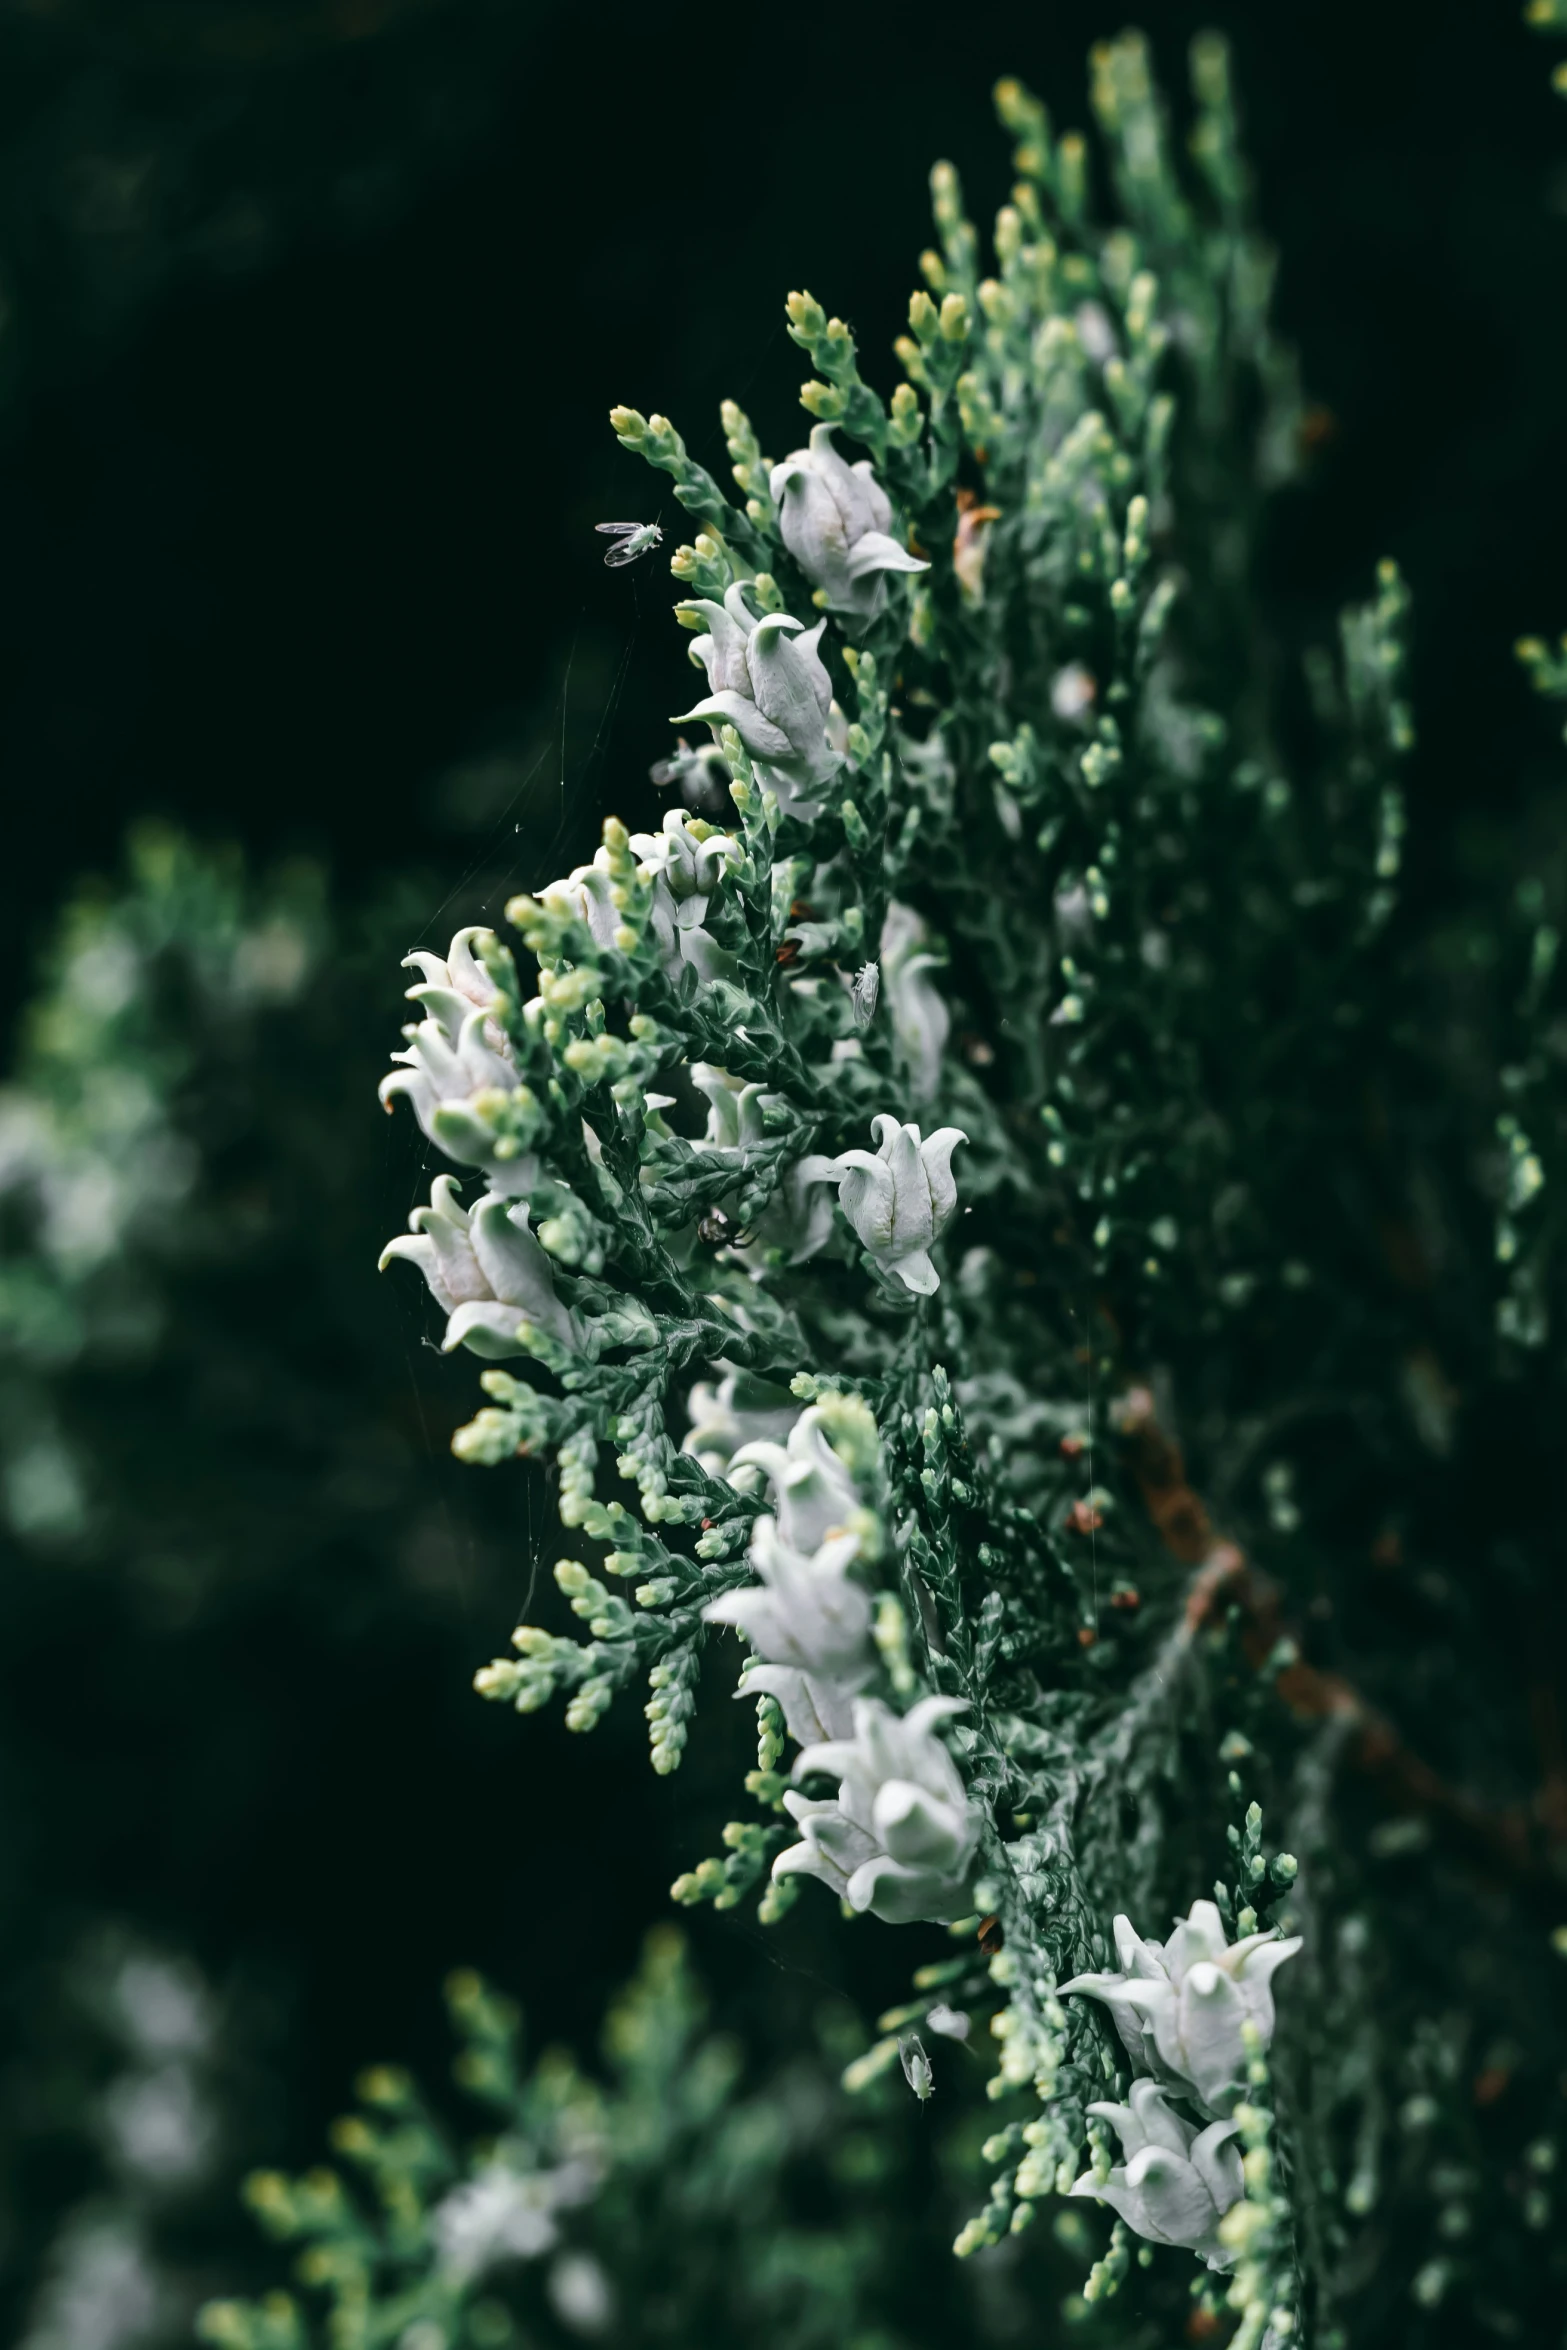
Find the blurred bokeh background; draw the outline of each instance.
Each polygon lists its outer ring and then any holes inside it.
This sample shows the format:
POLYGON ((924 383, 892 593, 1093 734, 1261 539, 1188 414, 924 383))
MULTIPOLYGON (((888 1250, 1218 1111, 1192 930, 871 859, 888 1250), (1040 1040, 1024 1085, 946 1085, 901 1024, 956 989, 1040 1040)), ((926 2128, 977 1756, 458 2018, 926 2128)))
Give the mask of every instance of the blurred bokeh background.
MULTIPOLYGON (((606 429, 613 400, 664 410, 716 465, 720 397, 739 397, 780 455, 800 432, 782 295, 806 284, 885 354, 914 280, 930 161, 950 155, 984 219, 1008 184, 988 90, 1008 70, 1082 121, 1086 47, 1120 22, 1095 0, 833 17, 481 0, 7 0, 0 7, 0 909, 8 1087, 0 1122, 0 2325, 38 2350, 98 2342, 58 2298, 70 2230, 139 2178, 192 2291, 246 2281, 255 2256, 234 2183, 253 2160, 307 2161, 365 2058, 444 2064, 439 1978, 469 1961, 518 1992, 539 2027, 585 2046, 675 1873, 712 1847, 746 1729, 655 1782, 634 1713, 582 1740, 478 1705, 469 1677, 503 1642, 556 1538, 547 1496, 528 1474, 462 1471, 445 1450, 473 1381, 431 1351, 421 1301, 373 1268, 420 1181, 411 1122, 381 1120, 373 1091, 400 1019, 397 959, 574 860, 609 809, 642 820, 686 672, 655 568, 607 574, 592 523, 652 511, 657 492, 606 429), (146 2146, 186 2145, 154 2192, 146 2146)), ((1279 308, 1310 388, 1310 465, 1276 510, 1257 593, 1284 663, 1394 554, 1416 599, 1413 885, 1436 913, 1469 876, 1526 858, 1552 827, 1553 733, 1516 673, 1511 641, 1567 618, 1567 124, 1539 44, 1491 0, 1327 0, 1309 13, 1152 0, 1137 13, 1172 84, 1198 26, 1230 33, 1264 218, 1281 252, 1279 308)), ((774 2060, 845 1977, 867 2013, 901 1992, 909 1957, 862 1925, 842 1948, 802 1904, 781 1952, 722 1918, 692 1929, 725 2019, 774 2060)), ((961 2307, 937 2266, 904 2277, 932 2342, 961 2307)), ((101 2344, 179 2337, 179 2300, 101 2344)))

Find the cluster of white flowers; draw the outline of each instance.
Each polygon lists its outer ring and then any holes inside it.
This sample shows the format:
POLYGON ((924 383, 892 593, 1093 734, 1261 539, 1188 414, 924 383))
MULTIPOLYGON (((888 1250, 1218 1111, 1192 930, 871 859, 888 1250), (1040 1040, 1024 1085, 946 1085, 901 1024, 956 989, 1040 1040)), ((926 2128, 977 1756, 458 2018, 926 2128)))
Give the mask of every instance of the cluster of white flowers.
MULTIPOLYGON (((876 1153, 852 1148, 833 1157, 810 1152, 787 1168, 757 1228, 764 1246, 781 1248, 789 1264, 803 1263, 827 1245, 832 1229, 831 1185, 846 1219, 877 1271, 918 1297, 935 1293, 940 1281, 928 1251, 953 1215, 958 1200, 950 1163, 953 1150, 968 1137, 958 1128, 943 1128, 924 1138, 919 1126, 883 1113, 871 1120, 876 1153)), ((738 1080, 708 1064, 694 1064, 688 1073, 710 1103, 706 1131, 697 1149, 732 1153, 743 1168, 753 1147, 765 1139, 766 1088, 738 1080)), ((648 1095, 649 1109, 668 1107, 669 1096, 648 1095)))
POLYGON ((1232 2267, 1236 2254, 1218 2233, 1220 2219, 1242 2196, 1244 2183, 1233 2115, 1243 2093, 1250 2053, 1270 2044, 1275 2022, 1271 1977, 1301 1946, 1300 1937, 1281 1938, 1275 1927, 1229 1944, 1217 1905, 1200 1900, 1165 1943, 1140 1938, 1124 1915, 1113 1920, 1119 1970, 1076 1976, 1060 1990, 1095 1997, 1105 2005, 1136 2071, 1129 2105, 1097 2103, 1088 2110, 1114 2127, 1122 2143, 1123 2163, 1085 2173, 1070 2191, 1109 2202, 1136 2232, 1154 2242, 1187 2246, 1217 2269, 1232 2267), (1173 2109, 1172 2098, 1194 2107, 1200 2119, 1189 2122, 1173 2109))
MULTIPOLYGON (((901 1716, 869 1691, 880 1669, 869 1571, 883 1532, 848 1463, 875 1459, 874 1420, 834 1447, 859 1408, 840 1396, 830 1412, 753 1399, 722 1362, 719 1386, 692 1390, 689 1447, 712 1473, 772 1499, 748 1546, 754 1581, 711 1602, 706 1620, 738 1630, 751 1647, 740 1693, 773 1700, 801 1749, 794 1776, 835 1775, 836 1796, 786 1795, 801 1840, 777 1858, 775 1877, 814 1872, 852 1904, 891 1920, 956 1917, 965 1908, 980 1824, 938 1728, 959 1706, 929 1697, 901 1716)), ((423 1132, 452 1159, 486 1179, 483 1196, 468 1203, 445 1174, 381 1258, 414 1262, 447 1318, 445 1342, 492 1360, 522 1353, 592 1355, 604 1325, 557 1291, 558 1267, 583 1261, 534 1146, 545 1122, 499 1021, 484 933, 461 931, 446 958, 416 954, 418 1019, 382 1088, 383 1103, 408 1094, 423 1132)), ((705 719, 721 742, 738 740, 783 817, 811 822, 846 763, 851 736, 820 653, 825 618, 808 627, 784 611, 766 578, 682 605, 709 691, 680 722, 705 719)), ((955 1126, 928 1133, 886 1111, 870 1120, 874 1148, 802 1153, 774 1172, 772 1196, 755 1216, 756 1263, 802 1263, 828 1246, 839 1210, 887 1297, 928 1298, 940 1284, 931 1250, 958 1207, 951 1155, 967 1137, 955 1126)), ((740 978, 717 907, 745 853, 738 838, 677 808, 655 832, 609 838, 592 861, 538 892, 540 911, 581 924, 600 951, 632 953, 649 934, 667 978, 682 991, 740 978)), ((881 611, 890 575, 929 568, 891 536, 892 508, 868 461, 848 465, 824 425, 770 474, 783 537, 824 608, 864 623, 881 611)), ((872 961, 850 980, 855 1033, 836 1052, 857 1056, 880 1011, 913 1100, 935 1097, 951 1018, 931 975, 940 960, 917 913, 893 902, 872 961)), ((707 1100, 706 1131, 692 1148, 733 1165, 737 1184, 770 1150, 769 1093, 715 1064, 696 1060, 682 1073, 707 1100)), ((647 1092, 643 1105, 655 1139, 677 1097, 647 1092)), ((823 985, 812 973, 784 984, 823 985)))
MULTIPOLYGON (((651 926, 667 976, 677 980, 683 965, 691 965, 702 982, 733 976, 733 962, 704 926, 708 908, 726 870, 741 853, 733 837, 691 817, 684 809, 669 809, 658 832, 631 835, 627 845, 639 862, 640 877, 652 885, 651 926)), ((607 848, 601 847, 590 862, 540 890, 540 903, 582 921, 597 947, 629 949, 636 934, 625 926, 625 907, 607 848)), ((481 970, 477 977, 493 999, 493 991, 481 970)))
POLYGON ((802 1842, 779 1854, 772 1874, 809 1873, 821 1878, 857 1911, 868 1911, 892 1923, 957 1918, 973 1907, 968 1885, 981 1827, 954 1761, 933 1730, 936 1722, 967 1709, 965 1701, 932 1695, 900 1717, 875 1698, 854 1700, 852 1738, 806 1747, 795 1766, 797 1778, 820 1772, 840 1776, 837 1797, 813 1801, 790 1789, 783 1801, 802 1830, 802 1842))
MULTIPOLYGON (((843 764, 846 732, 819 649, 825 619, 808 628, 787 611, 753 613, 744 584, 735 581, 720 602, 698 597, 680 607, 682 615, 705 624, 689 650, 706 673, 709 693, 673 724, 700 719, 733 727, 783 813, 808 821, 820 813, 822 792, 843 764)), ((770 488, 784 541, 827 609, 862 622, 874 620, 883 606, 889 574, 924 572, 930 566, 891 537, 892 509, 868 459, 850 466, 834 447, 831 425, 819 424, 805 449, 795 451, 771 471, 770 488)))
POLYGON ((791 1735, 805 1746, 849 1731, 849 1701, 872 1676, 871 1595, 848 1571, 861 1553, 861 1535, 852 1522, 862 1515, 859 1492, 812 1409, 798 1414, 785 1443, 756 1439, 735 1451, 724 1473, 736 1484, 751 1484, 747 1471, 761 1471, 772 1483, 776 1515, 758 1518, 748 1554, 759 1583, 721 1596, 703 1611, 708 1622, 735 1626, 750 1641, 752 1654, 739 1694, 774 1696, 791 1735))
POLYGON ((819 1406, 800 1413, 785 1442, 763 1437, 734 1451, 723 1473, 738 1484, 761 1472, 771 1485, 775 1514, 757 1519, 749 1554, 758 1582, 708 1603, 706 1619, 739 1628, 753 1648, 738 1694, 772 1696, 801 1749, 793 1774, 797 1781, 819 1773, 838 1777, 836 1796, 814 1799, 791 1787, 782 1798, 802 1838, 776 1857, 773 1878, 816 1874, 855 1909, 894 1923, 956 1917, 972 1904, 967 1888, 979 1837, 979 1819, 935 1724, 964 1708, 960 1701, 927 1697, 901 1718, 880 1701, 862 1694, 877 1669, 871 1593, 851 1572, 879 1537, 877 1522, 829 1434, 819 1406))

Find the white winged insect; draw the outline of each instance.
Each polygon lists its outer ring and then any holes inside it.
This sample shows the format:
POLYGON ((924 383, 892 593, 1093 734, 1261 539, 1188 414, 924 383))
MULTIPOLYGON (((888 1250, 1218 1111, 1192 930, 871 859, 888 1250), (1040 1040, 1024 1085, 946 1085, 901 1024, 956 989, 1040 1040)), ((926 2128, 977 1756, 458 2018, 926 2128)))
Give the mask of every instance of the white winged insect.
POLYGON ((606 554, 605 562, 608 567, 620 567, 632 562, 661 543, 662 533, 658 523, 644 524, 636 522, 604 522, 595 526, 598 532, 616 538, 619 543, 606 554))
POLYGON ((933 2068, 922 2041, 917 2032, 905 2031, 898 2038, 898 2054, 906 2080, 920 2102, 926 2102, 934 2093, 933 2068))

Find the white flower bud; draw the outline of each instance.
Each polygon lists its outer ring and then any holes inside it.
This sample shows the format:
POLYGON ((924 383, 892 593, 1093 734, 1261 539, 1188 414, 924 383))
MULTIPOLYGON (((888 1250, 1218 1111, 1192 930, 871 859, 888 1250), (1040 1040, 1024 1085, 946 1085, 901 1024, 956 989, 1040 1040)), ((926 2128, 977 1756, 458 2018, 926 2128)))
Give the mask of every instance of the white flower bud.
POLYGON ((688 809, 710 819, 728 811, 731 770, 717 744, 708 743, 693 749, 683 737, 677 737, 677 748, 650 768, 650 779, 656 789, 677 788, 688 809))
POLYGON ((1100 302, 1085 301, 1078 306, 1075 317, 1078 338, 1085 354, 1094 364, 1102 366, 1117 354, 1117 341, 1109 314, 1100 302))
POLYGON ((1110 2205, 1136 2233, 1152 2243, 1192 2249, 1215 2271, 1232 2268, 1237 2254, 1219 2240, 1218 2221, 1243 2196, 1244 2182, 1234 2120, 1217 2120, 1200 2129, 1171 2110, 1164 2090, 1150 2079, 1133 2082, 1128 2105, 1100 2102, 1089 2105, 1089 2113, 1111 2123, 1122 2141, 1123 2160, 1102 2180, 1089 2170, 1070 2187, 1072 2196, 1090 2196, 1110 2205))
POLYGON ((1097 683, 1093 675, 1083 664, 1074 662, 1063 667, 1053 678, 1050 691, 1051 708, 1058 718, 1067 722, 1075 722, 1086 718, 1093 708, 1097 693, 1097 683))
POLYGON ((929 1101, 939 1086, 942 1057, 951 1027, 950 1011, 928 974, 942 967, 939 958, 928 950, 928 933, 922 918, 910 908, 895 901, 889 904, 882 930, 879 950, 893 1028, 900 1055, 909 1072, 914 1092, 919 1101, 929 1101))
POLYGON ((604 2266, 589 2252, 570 2250, 561 2253, 552 2263, 545 2287, 554 2312, 569 2332, 590 2339, 608 2334, 616 2314, 616 2301, 613 2287, 604 2266))
POLYGON ((940 1281, 927 1251, 954 1211, 957 1195, 949 1164, 954 1147, 968 1138, 961 1130, 945 1127, 923 1140, 918 1126, 881 1113, 871 1123, 879 1151, 850 1150, 822 1163, 813 1180, 837 1183, 839 1204, 864 1247, 880 1267, 917 1295, 934 1294, 940 1281))
POLYGON ((817 589, 825 590, 830 608, 873 620, 884 602, 886 574, 928 570, 928 563, 912 555, 889 535, 893 511, 868 459, 850 466, 834 447, 832 425, 823 423, 811 430, 808 449, 795 451, 772 470, 769 486, 786 546, 817 589))

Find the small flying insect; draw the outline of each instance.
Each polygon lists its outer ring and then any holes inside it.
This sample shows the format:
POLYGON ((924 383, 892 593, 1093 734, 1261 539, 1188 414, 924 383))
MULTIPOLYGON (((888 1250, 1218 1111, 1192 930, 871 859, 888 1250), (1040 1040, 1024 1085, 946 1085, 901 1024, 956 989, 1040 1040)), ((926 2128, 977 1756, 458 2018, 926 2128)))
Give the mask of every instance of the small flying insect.
POLYGON ((917 2032, 907 2031, 900 2035, 898 2041, 898 2052, 903 2072, 908 2084, 918 2100, 923 2103, 932 2096, 934 2087, 933 2070, 929 2057, 917 2032))
POLYGON ((855 975, 851 984, 851 996, 852 1012, 856 1027, 862 1030, 868 1028, 874 1016, 879 996, 880 976, 879 965, 873 961, 864 965, 855 975))
POLYGON ((615 538, 619 543, 606 554, 605 561, 607 567, 619 567, 629 564, 662 543, 662 531, 657 523, 645 524, 635 522, 605 522, 595 526, 598 532, 615 538))

